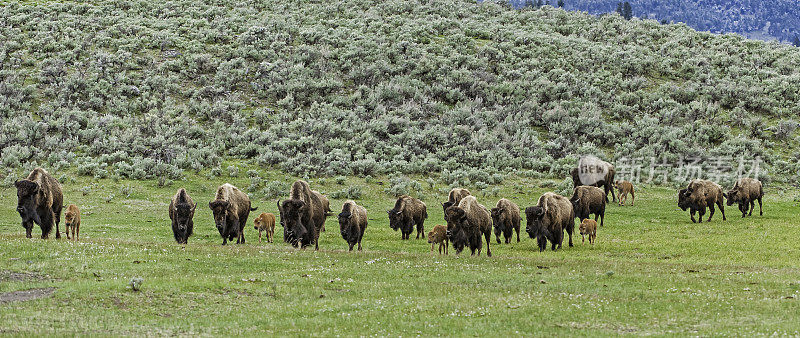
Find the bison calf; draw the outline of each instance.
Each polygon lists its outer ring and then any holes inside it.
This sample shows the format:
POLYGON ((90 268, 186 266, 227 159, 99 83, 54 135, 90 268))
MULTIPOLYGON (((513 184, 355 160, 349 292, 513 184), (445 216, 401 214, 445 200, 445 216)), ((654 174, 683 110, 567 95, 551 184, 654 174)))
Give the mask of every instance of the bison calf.
POLYGON ((521 220, 519 207, 508 199, 502 198, 497 202, 496 207, 491 209, 491 216, 497 243, 500 244, 500 235, 503 234, 506 244, 510 243, 514 231, 516 232, 517 242, 519 242, 520 224, 521 220))
POLYGON ((272 243, 273 241, 275 225, 276 218, 274 214, 270 213, 261 213, 254 221, 254 227, 259 233, 259 243, 263 242, 262 241, 262 233, 266 231, 266 235, 268 243, 272 243))
POLYGON ((584 219, 579 226, 579 231, 582 237, 582 243, 586 242, 585 241, 585 236, 589 236, 589 241, 593 246, 596 236, 597 222, 593 220, 589 219, 584 219))
POLYGON ((615 182, 615 186, 618 190, 619 206, 623 206, 625 201, 627 200, 627 195, 630 194, 631 198, 631 206, 634 206, 635 197, 633 184, 631 182, 622 180, 624 181, 619 181, 615 182))
POLYGON ((439 244, 439 254, 442 254, 444 248, 444 254, 448 255, 449 240, 446 233, 447 229, 445 225, 436 225, 428 234, 428 241, 431 245, 431 253, 434 250, 435 244, 439 244))
POLYGON ((726 199, 727 197, 727 205, 730 206, 734 203, 737 203, 744 219, 748 213, 752 216, 752 212, 755 206, 755 201, 758 201, 760 211, 760 215, 763 215, 763 210, 762 199, 764 195, 762 183, 756 179, 748 178, 742 178, 737 181, 732 189, 727 194, 723 194, 726 199))
POLYGON ((338 216, 341 236, 349 245, 349 251, 352 251, 355 244, 358 244, 358 251, 362 251, 362 247, 361 242, 368 222, 366 209, 362 206, 357 205, 354 201, 348 200, 343 205, 341 213, 338 216))
POLYGON ((79 240, 79 230, 81 221, 79 208, 75 204, 70 204, 67 208, 65 212, 65 230, 67 239, 79 240))

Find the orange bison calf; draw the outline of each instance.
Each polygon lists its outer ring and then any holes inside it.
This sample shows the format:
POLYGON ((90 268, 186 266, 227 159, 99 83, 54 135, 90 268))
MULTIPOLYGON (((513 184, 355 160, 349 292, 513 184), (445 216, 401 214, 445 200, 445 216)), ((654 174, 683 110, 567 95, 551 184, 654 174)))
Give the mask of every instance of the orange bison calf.
POLYGON ((274 231, 276 218, 274 214, 270 213, 261 213, 254 221, 254 228, 259 231, 259 243, 263 242, 262 241, 262 232, 266 232, 266 235, 268 243, 272 243, 273 241, 274 231))
POLYGON ((65 212, 65 223, 66 233, 67 239, 79 240, 80 216, 80 212, 78 207, 74 204, 70 204, 67 208, 65 212))
POLYGON ((448 254, 449 240, 446 233, 447 229, 445 225, 436 225, 433 230, 428 233, 428 243, 431 243, 431 252, 434 250, 435 244, 439 244, 439 253, 440 255, 444 249, 444 254, 448 254))
POLYGON ((579 231, 582 237, 582 243, 586 242, 585 241, 585 236, 588 236, 590 244, 594 244, 596 236, 597 222, 588 218, 583 220, 579 227, 579 231))

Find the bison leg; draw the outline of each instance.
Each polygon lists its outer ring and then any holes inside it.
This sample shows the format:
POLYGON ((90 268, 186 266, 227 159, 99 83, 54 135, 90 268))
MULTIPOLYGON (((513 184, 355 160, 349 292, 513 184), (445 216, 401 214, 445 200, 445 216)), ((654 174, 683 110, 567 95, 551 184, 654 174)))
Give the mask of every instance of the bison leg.
POLYGON ((749 203, 749 216, 752 216, 752 213, 755 207, 755 202, 754 200, 750 200, 749 203))
MULTIPOLYGON (((574 247, 572 237, 574 230, 574 218, 573 218, 568 221, 568 223, 566 229, 567 232, 569 237, 569 247, 574 247)), ((562 239, 563 237, 563 232, 562 234, 562 239)))
POLYGON ((421 234, 423 240, 424 238, 425 240, 424 225, 424 220, 423 220, 417 223, 417 235, 416 239, 419 239, 421 234))
POLYGON ((350 253, 352 251, 355 244, 356 243, 349 243, 349 249, 350 253))
POLYGON ((727 220, 726 219, 724 208, 724 203, 721 198, 718 202, 717 200, 717 205, 718 205, 723 217, 723 221, 727 220))
POLYGON ((690 216, 691 220, 693 223, 697 223, 696 219, 695 218, 695 213, 696 211, 693 207, 690 211, 690 216))
POLYGON ((56 231, 56 239, 60 239, 61 238, 59 226, 60 222, 60 208, 56 210, 54 210, 54 220, 56 231))
POLYGON ((487 245, 487 257, 491 257, 492 256, 490 248, 490 242, 491 230, 485 233, 485 237, 487 245))
POLYGON ((763 212, 762 197, 758 197, 757 201, 758 201, 760 211, 760 215, 763 216, 763 212))

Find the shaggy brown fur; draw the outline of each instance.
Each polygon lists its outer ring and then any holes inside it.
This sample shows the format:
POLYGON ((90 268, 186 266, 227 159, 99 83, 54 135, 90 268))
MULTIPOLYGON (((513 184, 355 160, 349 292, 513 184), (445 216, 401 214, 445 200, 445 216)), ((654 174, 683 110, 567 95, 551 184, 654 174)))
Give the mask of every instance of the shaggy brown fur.
MULTIPOLYGON (((615 167, 611 164, 602 160, 600 164, 606 166, 607 170, 605 179, 597 182, 590 186, 602 187, 605 193, 606 199, 609 192, 611 192, 612 196, 612 202, 616 200, 615 191, 614 193, 613 185, 615 174, 615 167)), ((579 175, 579 168, 576 167, 571 170, 571 175, 573 180, 574 188, 585 184, 581 183, 579 175)))
POLYGON ((366 209, 350 199, 343 204, 341 213, 338 216, 341 236, 349 245, 349 251, 352 251, 355 244, 358 244, 358 251, 362 251, 362 247, 361 242, 366 228, 368 224, 367 213, 366 209))
POLYGON ((575 214, 573 210, 572 205, 567 198, 551 192, 544 194, 540 197, 536 206, 525 208, 527 221, 526 231, 531 238, 536 238, 540 252, 545 250, 547 245, 548 239, 551 243, 553 251, 561 247, 563 240, 563 231, 566 230, 569 236, 569 246, 573 247, 572 236, 574 228, 574 222, 575 214))
POLYGON ((262 233, 266 233, 268 243, 273 243, 274 233, 276 218, 274 214, 270 213, 261 213, 254 221, 254 229, 259 231, 259 243, 263 242, 262 241, 262 233))
POLYGON ((420 200, 407 195, 402 195, 397 200, 393 209, 387 210, 391 229, 396 230, 400 229, 403 240, 410 239, 410 235, 414 229, 415 224, 417 228, 417 240, 421 234, 423 239, 425 238, 424 229, 424 220, 428 217, 426 205, 420 200))
POLYGON ((487 256, 491 257, 490 240, 492 228, 491 217, 489 212, 483 205, 479 204, 474 196, 466 196, 460 202, 458 206, 451 206, 446 210, 447 220, 447 233, 448 237, 453 244, 457 255, 461 252, 465 246, 469 246, 472 256, 476 253, 480 256, 482 245, 482 235, 484 236, 487 244, 487 256))
POLYGON ((68 239, 72 239, 77 241, 79 238, 79 230, 81 221, 79 208, 75 204, 70 204, 67 208, 65 212, 65 232, 68 239))
POLYGON ((438 247, 439 254, 442 254, 442 250, 447 256, 448 252, 449 240, 446 233, 447 231, 447 227, 443 225, 436 225, 428 234, 428 241, 431 245, 431 253, 434 250, 435 244, 439 244, 439 249, 438 247))
POLYGON ((326 219, 330 211, 328 198, 316 191, 311 190, 309 184, 302 180, 298 180, 293 183, 290 193, 290 198, 282 202, 278 201, 278 206, 280 213, 280 222, 284 229, 284 241, 290 243, 294 246, 304 248, 314 243, 315 250, 319 250, 318 239, 326 219))
POLYGON ((197 204, 191 198, 184 188, 179 188, 169 204, 169 214, 172 224, 171 224, 175 240, 180 244, 187 244, 189 238, 193 233, 193 218, 197 204))
POLYGON ((218 188, 214 201, 209 202, 209 206, 213 213, 215 224, 219 232, 223 239, 222 245, 226 245, 228 240, 232 241, 236 237, 238 245, 245 243, 244 231, 250 211, 254 211, 258 208, 251 208, 251 203, 249 197, 244 193, 234 186, 226 183, 218 188))
POLYGON ((15 181, 18 199, 17 210, 22 219, 22 225, 26 230, 26 237, 31 239, 33 225, 34 223, 40 226, 42 232, 41 239, 47 239, 54 225, 56 229, 56 238, 60 238, 60 233, 59 226, 63 200, 62 190, 59 182, 42 168, 35 168, 26 179, 15 181))
POLYGON ((520 242, 520 224, 521 220, 519 206, 507 199, 501 198, 497 203, 495 208, 491 209, 491 213, 492 221, 497 242, 499 245, 501 242, 500 237, 501 233, 504 235, 506 244, 510 243, 515 230, 517 237, 517 242, 520 242))
POLYGON ((597 222, 593 220, 589 219, 584 219, 579 226, 579 230, 582 237, 582 243, 585 243, 585 236, 588 236, 590 244, 594 244, 596 236, 597 222))
POLYGON ((748 178, 741 178, 736 182, 734 186, 724 197, 727 198, 727 205, 730 206, 734 203, 737 203, 744 219, 748 213, 752 216, 752 212, 755 206, 755 201, 759 202, 760 215, 763 215, 763 210, 762 199, 764 195, 762 183, 756 179, 748 178))
MULTIPOLYGON (((460 202, 463 197, 471 195, 470 191, 466 189, 462 188, 453 188, 450 192, 448 196, 448 201, 442 203, 443 211, 446 211, 448 207, 455 205, 457 206, 460 202)), ((446 212, 445 214, 445 222, 446 220, 446 212)))
POLYGON ((631 182, 622 180, 624 181, 617 181, 614 186, 616 187, 619 195, 618 197, 619 205, 624 207, 624 204, 627 199, 627 195, 630 194, 631 198, 631 206, 634 206, 635 198, 635 194, 633 185, 631 182))
POLYGON ((606 197, 603 190, 599 188, 590 186, 579 186, 574 189, 573 194, 570 200, 572 204, 575 215, 577 217, 582 221, 585 219, 589 218, 590 214, 594 214, 595 216, 594 220, 597 221, 599 215, 600 220, 600 225, 603 226, 604 215, 606 204, 606 197))
POLYGON ((690 209, 690 215, 692 222, 697 222, 694 216, 695 212, 699 212, 699 222, 701 223, 707 207, 710 208, 710 214, 707 221, 710 221, 715 212, 715 204, 719 207, 723 216, 723 220, 726 220, 724 209, 724 198, 721 186, 711 181, 699 179, 695 179, 688 184, 687 188, 679 190, 678 206, 683 210, 690 209))

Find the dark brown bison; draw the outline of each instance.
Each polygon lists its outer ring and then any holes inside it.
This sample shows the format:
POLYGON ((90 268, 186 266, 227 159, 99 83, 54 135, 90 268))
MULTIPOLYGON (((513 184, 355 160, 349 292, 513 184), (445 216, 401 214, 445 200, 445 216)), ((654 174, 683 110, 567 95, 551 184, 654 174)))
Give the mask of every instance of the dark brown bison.
POLYGON ((30 173, 26 179, 15 181, 18 199, 17 210, 22 219, 22 225, 26 230, 26 237, 31 239, 32 235, 33 223, 38 224, 42 231, 41 239, 47 239, 55 224, 56 231, 56 238, 60 238, 60 231, 59 226, 63 200, 62 190, 60 184, 48 172, 41 168, 36 168, 30 173))
POLYGON ((280 215, 280 223, 284 229, 284 241, 289 243, 297 247, 305 248, 313 243, 316 251, 319 248, 318 243, 320 233, 327 218, 330 214, 329 201, 325 196, 316 191, 312 191, 308 183, 302 180, 298 180, 293 183, 290 192, 290 198, 282 202, 278 201, 277 203, 280 215))
POLYGON ((540 252, 545 250, 547 245, 548 240, 552 243, 552 251, 562 247, 563 240, 563 231, 566 230, 569 236, 569 246, 573 247, 572 234, 574 230, 574 222, 575 214, 573 210, 572 205, 567 198, 551 192, 548 192, 541 196, 536 206, 526 208, 527 225, 526 230, 530 237, 536 239, 540 252))
POLYGON ((495 208, 492 208, 490 212, 497 242, 499 245, 501 242, 500 237, 502 233, 504 235, 506 244, 510 243, 515 230, 518 243, 520 240, 520 224, 521 220, 519 206, 507 199, 501 198, 497 203, 495 208))
MULTIPOLYGON (((462 188, 453 188, 450 192, 448 196, 448 201, 442 203, 443 212, 447 210, 451 206, 458 205, 463 197, 471 195, 470 191, 466 189, 462 188)), ((445 222, 446 220, 446 212, 445 214, 445 222)))
POLYGON ((425 238, 424 229, 424 220, 428 217, 427 210, 425 203, 417 199, 407 195, 402 195, 397 200, 393 209, 387 210, 390 223, 390 228, 396 231, 399 229, 401 232, 403 241, 409 239, 415 224, 417 228, 417 234, 416 238, 419 239, 421 234, 423 239, 425 238))
POLYGON ((193 218, 197 204, 195 203, 184 188, 179 188, 169 204, 169 215, 174 236, 177 243, 182 244, 187 244, 189 238, 193 233, 193 218))
POLYGON ((362 251, 362 247, 361 242, 368 222, 367 217, 367 212, 365 208, 357 204, 353 200, 348 200, 343 204, 341 213, 339 213, 338 217, 340 228, 340 232, 343 239, 346 240, 349 245, 349 251, 352 251, 355 244, 358 244, 358 251, 362 251))
POLYGON ((470 195, 463 198, 457 206, 451 206, 446 210, 447 226, 447 234, 455 249, 457 255, 463 250, 465 246, 469 246, 472 255, 478 254, 480 256, 482 245, 482 236, 485 237, 487 245, 487 256, 491 257, 490 243, 492 224, 490 213, 484 206, 478 203, 476 198, 470 195))
POLYGON ((576 217, 577 217, 582 221, 588 218, 592 214, 594 214, 594 220, 597 221, 599 215, 600 220, 600 225, 603 226, 603 222, 606 204, 606 197, 603 190, 599 188, 590 186, 579 186, 574 189, 572 197, 570 199, 576 217))
POLYGON ((245 243, 244 230, 250 213, 258 208, 251 208, 251 203, 249 197, 244 193, 234 186, 226 183, 218 188, 215 199, 209 202, 209 206, 213 213, 216 227, 223 239, 222 245, 226 245, 228 240, 232 241, 235 237, 238 245, 245 243))
POLYGON ((732 189, 727 192, 724 196, 727 200, 727 205, 730 206, 734 203, 737 203, 744 219, 749 212, 751 216, 755 206, 755 201, 758 201, 760 211, 760 215, 763 215, 763 210, 762 199, 764 195, 762 183, 756 179, 748 178, 742 178, 737 181, 732 189))
POLYGON ((707 207, 710 209, 709 222, 715 213, 715 204, 719 207, 723 216, 723 220, 726 220, 724 209, 724 197, 721 186, 713 182, 707 180, 695 179, 685 188, 680 190, 678 196, 678 206, 684 211, 690 208, 690 215, 692 222, 697 222, 694 216, 695 212, 699 212, 699 222, 701 223, 707 207))
POLYGON ((571 172, 574 187, 585 185, 591 186, 602 187, 605 193, 606 199, 609 192, 612 194, 612 202, 616 200, 615 192, 613 188, 615 173, 615 169, 613 165, 607 162, 598 159, 596 164, 590 162, 581 166, 573 168, 571 172), (596 172, 597 171, 601 171, 606 173, 604 178, 593 183, 591 182, 581 182, 581 177, 580 173, 596 172))

